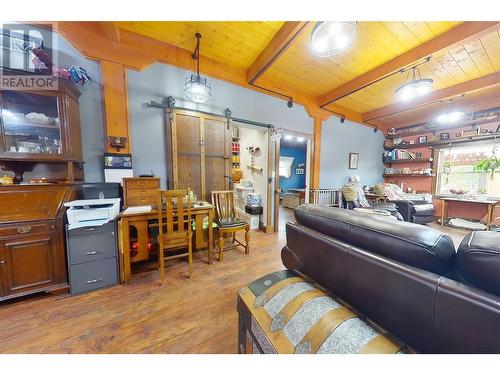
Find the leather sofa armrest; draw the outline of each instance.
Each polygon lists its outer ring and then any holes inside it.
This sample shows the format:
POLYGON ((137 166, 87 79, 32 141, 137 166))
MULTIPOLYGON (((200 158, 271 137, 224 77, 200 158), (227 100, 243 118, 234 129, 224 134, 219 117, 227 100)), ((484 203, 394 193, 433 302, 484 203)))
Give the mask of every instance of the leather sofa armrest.
POLYGON ((388 202, 393 203, 397 206, 399 212, 403 218, 404 221, 412 222, 413 206, 413 202, 406 200, 393 200, 388 202))

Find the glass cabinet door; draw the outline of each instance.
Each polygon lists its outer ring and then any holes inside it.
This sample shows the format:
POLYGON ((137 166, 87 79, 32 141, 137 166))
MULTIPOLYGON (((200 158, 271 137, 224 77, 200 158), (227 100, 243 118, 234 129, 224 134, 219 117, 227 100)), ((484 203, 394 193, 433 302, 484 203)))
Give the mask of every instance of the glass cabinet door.
POLYGON ((32 93, 12 91, 3 91, 1 94, 1 104, 2 108, 1 113, 5 139, 5 151, 8 153, 24 153, 53 154, 57 155, 63 153, 61 125, 60 121, 59 100, 58 96, 52 95, 44 95, 32 93))

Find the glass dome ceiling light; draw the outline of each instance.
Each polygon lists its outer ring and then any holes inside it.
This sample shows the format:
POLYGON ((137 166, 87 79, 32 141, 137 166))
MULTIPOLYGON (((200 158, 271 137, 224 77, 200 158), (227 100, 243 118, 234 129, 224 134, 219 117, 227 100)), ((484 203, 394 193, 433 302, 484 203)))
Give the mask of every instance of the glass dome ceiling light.
POLYGON ((357 26, 355 21, 340 21, 336 22, 330 21, 320 21, 322 22, 317 22, 312 31, 311 36, 311 50, 313 54, 319 57, 329 57, 337 54, 346 49, 354 40, 357 34, 357 26))
POLYGON ((399 86, 395 91, 398 100, 404 101, 408 101, 418 97, 424 96, 432 91, 433 80, 429 78, 421 78, 420 73, 418 67, 412 67, 412 79, 399 86))

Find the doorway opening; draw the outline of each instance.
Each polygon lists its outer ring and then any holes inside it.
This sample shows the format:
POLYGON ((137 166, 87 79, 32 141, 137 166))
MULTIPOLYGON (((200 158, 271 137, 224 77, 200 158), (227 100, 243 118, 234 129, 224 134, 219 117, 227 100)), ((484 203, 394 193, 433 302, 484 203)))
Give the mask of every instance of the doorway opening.
POLYGON ((303 204, 309 202, 309 189, 311 140, 308 135, 286 132, 281 137, 276 146, 276 183, 275 222, 277 231, 285 233, 286 223, 294 220, 294 209, 303 204))

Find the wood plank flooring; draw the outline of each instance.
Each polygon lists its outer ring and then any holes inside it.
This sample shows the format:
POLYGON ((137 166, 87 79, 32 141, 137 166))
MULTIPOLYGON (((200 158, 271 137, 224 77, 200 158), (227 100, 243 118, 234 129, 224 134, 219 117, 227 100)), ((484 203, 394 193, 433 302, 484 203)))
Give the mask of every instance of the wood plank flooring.
POLYGON ((280 251, 285 241, 284 233, 273 234, 251 231, 250 254, 246 255, 239 248, 225 252, 223 263, 216 261, 211 265, 206 264, 206 251, 194 253, 194 269, 191 279, 187 278, 187 261, 173 260, 166 266, 166 280, 163 286, 159 286, 159 272, 151 271, 133 275, 131 285, 118 286, 79 296, 41 296, 37 298, 28 298, 0 305, 0 353, 203 353, 237 353, 237 325, 236 296, 237 290, 259 277, 283 268, 280 257, 280 251))
MULTIPOLYGON (((215 260, 213 265, 206 264, 206 251, 195 253, 192 279, 187 279, 188 264, 182 260, 166 263, 166 281, 163 286, 159 286, 159 273, 155 271, 134 274, 130 285, 118 286, 79 296, 49 296, 43 295, 0 304, 0 353, 237 353, 237 327, 236 294, 239 288, 266 274, 283 268, 280 257, 280 251, 285 242, 284 227, 277 234, 267 234, 251 231, 251 253, 245 256, 242 249, 227 250, 222 264, 215 260)), ((454 240, 461 239, 465 233, 457 233, 455 229, 443 228, 446 233, 453 234, 454 240)), ((440 231, 442 227, 431 225, 440 231)))

